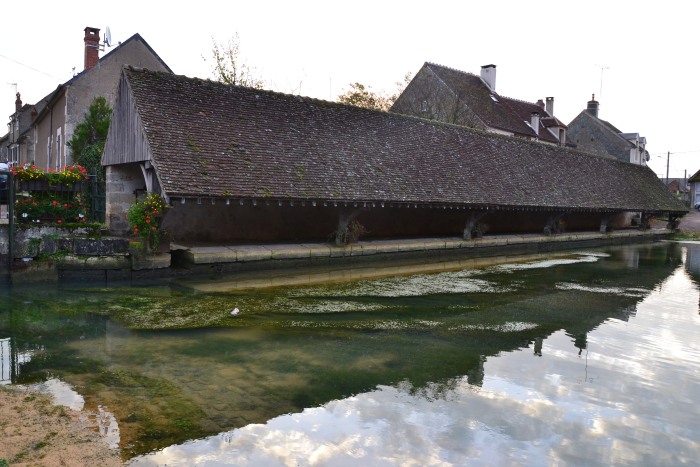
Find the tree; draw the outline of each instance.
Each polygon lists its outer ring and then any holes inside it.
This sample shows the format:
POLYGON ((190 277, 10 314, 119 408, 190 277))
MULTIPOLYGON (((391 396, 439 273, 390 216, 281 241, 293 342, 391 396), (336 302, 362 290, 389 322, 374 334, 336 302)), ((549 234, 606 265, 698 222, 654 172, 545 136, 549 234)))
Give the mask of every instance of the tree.
POLYGON ((73 162, 86 168, 89 174, 96 174, 99 181, 104 182, 104 169, 101 164, 101 158, 106 140, 111 120, 111 116, 112 110, 104 97, 98 96, 92 101, 84 118, 76 127, 71 138, 67 143, 71 150, 71 154, 73 162))
POLYGON ((350 89, 345 93, 338 96, 338 101, 342 103, 364 108, 386 111, 391 107, 392 102, 390 102, 387 96, 373 92, 369 88, 358 82, 350 84, 350 89))
POLYGON ((237 32, 234 37, 230 39, 226 45, 218 44, 212 37, 213 45, 212 52, 214 63, 213 73, 217 81, 227 84, 243 86, 261 89, 265 86, 265 82, 254 74, 254 69, 248 66, 242 59, 240 53, 240 40, 237 32))
POLYGON ((364 108, 388 111, 407 85, 411 80, 411 73, 407 73, 404 77, 403 82, 396 82, 397 89, 394 94, 389 95, 385 92, 375 92, 370 90, 370 87, 357 82, 350 84, 350 90, 338 96, 339 102, 364 108))

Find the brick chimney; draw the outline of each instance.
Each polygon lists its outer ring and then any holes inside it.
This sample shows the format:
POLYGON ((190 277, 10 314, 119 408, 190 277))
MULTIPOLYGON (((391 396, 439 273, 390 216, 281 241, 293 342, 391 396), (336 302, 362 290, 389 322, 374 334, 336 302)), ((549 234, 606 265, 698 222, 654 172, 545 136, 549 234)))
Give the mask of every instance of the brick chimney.
POLYGON ((16 96, 15 107, 15 111, 18 112, 21 110, 22 106, 22 102, 19 91, 18 93, 17 91, 16 96))
POLYGON ((96 65, 99 59, 99 35, 100 29, 89 27, 84 28, 85 33, 84 40, 85 44, 84 63, 84 69, 86 70, 90 69, 96 65))
POLYGON ((488 64, 490 65, 485 65, 481 67, 481 71, 480 76, 482 80, 489 88, 493 92, 495 92, 496 78, 496 65, 492 64, 488 64))
POLYGON ((588 102, 586 111, 597 118, 598 117, 599 103, 599 102, 595 100, 595 96, 593 93, 591 101, 588 102))

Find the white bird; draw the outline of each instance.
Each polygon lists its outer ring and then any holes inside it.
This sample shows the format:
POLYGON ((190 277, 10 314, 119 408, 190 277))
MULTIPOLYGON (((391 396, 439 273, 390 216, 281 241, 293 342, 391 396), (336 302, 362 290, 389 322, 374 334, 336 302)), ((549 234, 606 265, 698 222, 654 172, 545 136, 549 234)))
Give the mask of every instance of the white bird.
POLYGON ((240 310, 238 308, 234 308, 231 312, 231 316, 235 316, 239 314, 240 310))

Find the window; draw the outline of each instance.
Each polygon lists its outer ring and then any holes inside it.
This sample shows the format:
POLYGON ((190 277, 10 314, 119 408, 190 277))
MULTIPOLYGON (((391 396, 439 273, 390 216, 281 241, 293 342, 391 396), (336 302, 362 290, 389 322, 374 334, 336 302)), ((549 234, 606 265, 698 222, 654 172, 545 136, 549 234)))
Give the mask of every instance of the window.
POLYGON ((52 162, 52 138, 50 134, 47 139, 47 160, 46 169, 47 169, 51 168, 52 162))
POLYGON ((59 170, 62 165, 64 165, 62 159, 63 155, 62 140, 61 135, 62 137, 62 132, 61 128, 58 128, 56 138, 56 165, 55 170, 59 170))
POLYGON ((15 163, 12 165, 16 165, 19 161, 19 145, 15 143, 15 144, 10 145, 8 149, 8 162, 13 163, 15 163))

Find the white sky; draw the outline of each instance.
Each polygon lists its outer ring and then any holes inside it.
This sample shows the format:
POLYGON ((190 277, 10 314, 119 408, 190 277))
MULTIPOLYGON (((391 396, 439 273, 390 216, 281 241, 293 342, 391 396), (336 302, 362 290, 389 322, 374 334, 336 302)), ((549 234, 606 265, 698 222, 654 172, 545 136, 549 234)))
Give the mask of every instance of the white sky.
POLYGON ((669 177, 689 176, 700 169, 700 142, 697 138, 696 108, 700 107, 699 62, 695 55, 700 35, 693 3, 670 0, 664 2, 615 0, 581 2, 497 0, 486 2, 434 0, 428 3, 356 0, 352 2, 258 0, 240 3, 205 0, 190 3, 123 0, 119 2, 79 1, 61 2, 38 0, 29 8, 7 10, 0 33, 0 114, 8 118, 14 110, 14 82, 25 104, 38 101, 83 67, 84 27, 110 28, 113 42, 123 41, 138 32, 175 73, 192 77, 212 78, 211 63, 212 40, 225 44, 237 31, 240 37, 242 57, 273 90, 333 100, 356 80, 376 90, 392 91, 407 72, 414 73, 427 61, 478 74, 482 64, 497 64, 496 90, 502 95, 533 102, 553 95, 555 116, 567 124, 582 110, 594 92, 600 103, 600 116, 625 132, 637 132, 646 137, 651 158, 650 165, 657 175, 666 176, 667 153, 671 151, 669 177))

